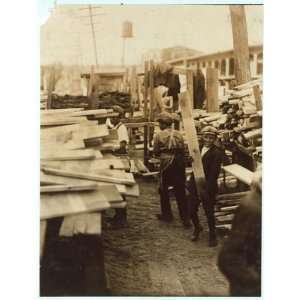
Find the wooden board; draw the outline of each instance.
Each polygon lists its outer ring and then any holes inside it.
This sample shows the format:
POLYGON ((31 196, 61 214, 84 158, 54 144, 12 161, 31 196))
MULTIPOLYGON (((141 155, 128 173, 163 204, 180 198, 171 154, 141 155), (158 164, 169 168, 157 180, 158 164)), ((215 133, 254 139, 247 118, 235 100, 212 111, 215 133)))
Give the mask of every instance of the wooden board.
POLYGON ((41 219, 45 219, 68 215, 102 210, 110 207, 109 200, 114 199, 121 202, 122 198, 115 186, 107 185, 93 191, 86 191, 75 193, 70 192, 54 193, 49 193, 41 194, 40 217, 41 219))
MULTIPOLYGON (((47 174, 51 174, 53 175, 71 177, 75 178, 84 179, 95 181, 105 182, 112 183, 130 185, 134 185, 135 183, 134 179, 131 177, 123 178, 111 177, 111 175, 107 174, 103 175, 97 174, 100 172, 96 172, 93 169, 93 173, 75 172, 71 170, 63 169, 56 169, 52 168, 42 167, 42 171, 43 171, 47 174)), ((103 174, 102 171, 106 171, 101 169, 101 174, 103 174)))
POLYGON ((245 168, 237 164, 233 164, 231 165, 225 166, 224 165, 223 170, 231 174, 237 178, 237 179, 246 184, 250 185, 252 181, 253 177, 253 172, 252 172, 245 168))
MULTIPOLYGON (((46 174, 42 171, 40 174, 40 179, 41 183, 43 183, 47 185, 56 185, 60 184, 65 185, 76 185, 91 184, 95 183, 95 181, 79 179, 75 178, 58 176, 46 174)), ((119 184, 111 184, 116 187, 119 193, 125 196, 138 197, 139 197, 140 193, 139 192, 139 185, 137 184, 131 185, 131 186, 119 184)), ((100 187, 104 185, 108 185, 105 183, 98 182, 95 184, 100 187)))
POLYGON ((83 191, 94 190, 98 188, 97 184, 87 184, 83 185, 59 185, 41 186, 40 189, 40 193, 46 193, 65 192, 72 192, 83 191))
POLYGON ((52 148, 45 148, 41 149, 41 155, 40 159, 45 161, 50 160, 63 160, 61 161, 68 160, 88 160, 95 159, 97 156, 96 151, 92 150, 65 150, 56 147, 52 148))
POLYGON ((188 92, 184 92, 179 94, 179 98, 181 110, 184 129, 186 134, 186 138, 188 145, 189 153, 193 160, 192 164, 192 168, 194 173, 198 195, 201 195, 200 185, 200 181, 204 179, 205 177, 202 162, 197 135, 194 119, 192 117, 192 112, 191 103, 188 92))
POLYGON ((69 114, 70 116, 70 113, 75 112, 81 111, 85 108, 67 108, 65 109, 48 109, 42 112, 41 111, 41 116, 55 115, 62 114, 69 114))
POLYGON ((59 233, 60 236, 68 237, 72 237, 74 235, 79 234, 83 234, 100 235, 102 227, 101 226, 101 213, 84 213, 86 214, 82 214, 67 216, 65 217, 61 226, 59 233))
POLYGON ((219 105, 218 90, 219 86, 218 73, 218 69, 212 68, 207 68, 206 72, 207 88, 207 97, 206 102, 207 112, 218 112, 219 110, 219 105))
POLYGON ((72 112, 70 115, 73 117, 87 116, 94 115, 101 115, 110 113, 111 111, 106 110, 108 109, 96 109, 94 110, 87 110, 75 112, 72 112))

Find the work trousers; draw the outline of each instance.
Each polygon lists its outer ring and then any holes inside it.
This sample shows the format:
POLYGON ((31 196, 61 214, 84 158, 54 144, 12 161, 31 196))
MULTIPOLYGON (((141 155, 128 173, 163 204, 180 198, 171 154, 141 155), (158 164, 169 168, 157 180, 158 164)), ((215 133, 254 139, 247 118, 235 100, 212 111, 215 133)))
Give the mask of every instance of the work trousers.
POLYGON ((173 186, 178 209, 179 211, 179 215, 182 221, 185 222, 189 219, 187 199, 186 200, 185 181, 185 172, 184 163, 178 159, 174 159, 171 165, 164 170, 161 175, 160 193, 160 197, 161 211, 163 218, 171 220, 173 217, 170 202, 169 191, 169 187, 173 186))
POLYGON ((201 202, 202 202, 203 208, 207 219, 208 227, 210 233, 214 238, 215 234, 215 218, 214 213, 216 201, 216 193, 214 192, 209 191, 205 191, 202 196, 200 200, 197 194, 195 183, 193 178, 191 178, 191 180, 189 184, 188 183, 189 198, 188 196, 189 202, 189 211, 192 222, 195 228, 195 230, 199 230, 200 228, 200 224, 198 215, 198 211, 200 203, 201 202))

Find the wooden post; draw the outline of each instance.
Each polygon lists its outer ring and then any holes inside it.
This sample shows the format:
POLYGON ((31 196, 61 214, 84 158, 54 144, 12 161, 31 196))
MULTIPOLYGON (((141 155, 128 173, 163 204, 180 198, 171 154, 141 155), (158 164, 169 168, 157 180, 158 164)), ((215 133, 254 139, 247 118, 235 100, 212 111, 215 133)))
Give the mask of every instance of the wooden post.
MULTIPOLYGON (((144 116, 147 121, 149 117, 148 114, 148 98, 149 78, 149 63, 150 62, 146 61, 144 67, 144 116)), ((148 127, 146 124, 144 127, 144 163, 148 168, 148 140, 149 132, 148 127)))
POLYGON ((94 83, 94 66, 91 66, 90 77, 88 87, 88 96, 89 98, 92 94, 94 83))
POLYGON ((97 94, 95 90, 95 81, 94 66, 91 66, 90 78, 89 82, 88 93, 88 107, 90 110, 98 108, 97 107, 97 94))
POLYGON ((237 82, 238 84, 242 84, 251 80, 249 57, 248 36, 246 19, 244 7, 243 5, 230 5, 231 22, 232 24, 233 40, 235 60, 235 71, 237 82))
POLYGON ((194 77, 193 70, 187 70, 187 90, 189 94, 190 97, 189 97, 191 101, 191 106, 193 110, 194 107, 194 90, 193 79, 194 77))
POLYGON ((149 120, 152 121, 154 120, 154 65, 153 60, 150 60, 150 68, 149 81, 149 85, 150 103, 150 111, 149 120))
POLYGON ((202 194, 202 188, 201 181, 203 181, 205 177, 202 162, 197 135, 197 133, 194 121, 192 114, 192 110, 190 96, 188 92, 184 92, 179 94, 179 99, 181 110, 184 130, 186 134, 186 137, 188 145, 189 153, 193 160, 192 167, 195 179, 197 191, 200 198, 202 194))
POLYGON ((148 94, 149 78, 148 74, 149 75, 148 71, 149 67, 149 63, 150 62, 146 61, 144 67, 144 117, 147 118, 148 118, 148 94))
POLYGON ((213 68, 207 68, 206 78, 207 84, 207 102, 206 109, 207 107, 207 112, 218 112, 219 110, 218 88, 218 70, 213 68))
POLYGON ((47 109, 51 109, 52 107, 52 94, 55 88, 55 67, 53 64, 50 69, 50 72, 48 86, 48 96, 46 106, 47 109))
POLYGON ((256 104, 256 108, 258 111, 262 110, 262 103, 260 89, 258 85, 254 85, 256 86, 253 86, 253 92, 255 99, 256 104))

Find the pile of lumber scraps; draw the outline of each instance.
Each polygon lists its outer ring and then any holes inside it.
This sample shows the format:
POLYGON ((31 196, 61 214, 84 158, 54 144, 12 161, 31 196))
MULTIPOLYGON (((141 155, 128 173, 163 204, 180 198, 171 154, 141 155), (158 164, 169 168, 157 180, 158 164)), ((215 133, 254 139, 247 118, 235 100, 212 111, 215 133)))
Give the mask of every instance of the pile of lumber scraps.
POLYGON ((232 225, 232 221, 236 210, 239 206, 242 200, 249 193, 247 192, 240 192, 238 193, 222 194, 218 196, 217 197, 217 203, 215 212, 216 224, 216 228, 221 231, 225 231, 226 232, 230 230, 232 225))

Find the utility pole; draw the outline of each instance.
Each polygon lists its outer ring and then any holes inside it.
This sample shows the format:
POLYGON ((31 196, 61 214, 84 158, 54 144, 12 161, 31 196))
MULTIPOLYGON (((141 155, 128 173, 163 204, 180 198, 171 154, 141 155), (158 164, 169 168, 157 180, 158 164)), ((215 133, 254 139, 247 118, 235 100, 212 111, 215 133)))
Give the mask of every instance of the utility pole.
POLYGON ((234 52, 235 58, 235 69, 236 79, 238 84, 242 84, 251 80, 249 56, 248 38, 247 27, 245 12, 243 5, 230 5, 230 11, 232 27, 233 39, 234 52))
POLYGON ((89 19, 89 24, 85 24, 88 25, 91 27, 92 38, 94 51, 95 63, 97 67, 98 65, 98 53, 95 30, 95 24, 98 24, 94 22, 94 17, 97 16, 104 15, 102 14, 93 14, 93 9, 98 9, 96 8, 102 9, 102 7, 100 6, 95 6, 89 5, 85 8, 81 8, 80 10, 88 10, 88 16, 80 16, 83 17, 88 17, 89 19))
POLYGON ((95 33, 93 19, 92 10, 92 6, 90 5, 88 5, 89 12, 89 16, 92 33, 93 39, 94 50, 96 66, 98 66, 97 47, 95 33))

